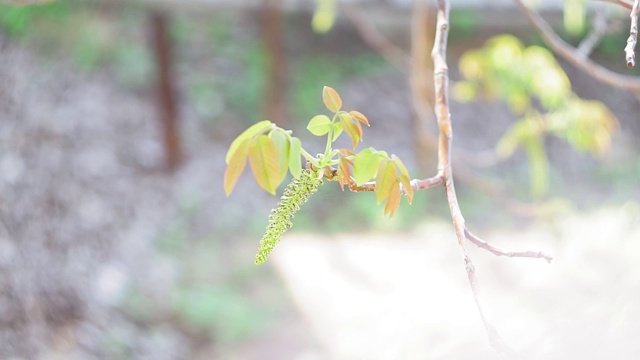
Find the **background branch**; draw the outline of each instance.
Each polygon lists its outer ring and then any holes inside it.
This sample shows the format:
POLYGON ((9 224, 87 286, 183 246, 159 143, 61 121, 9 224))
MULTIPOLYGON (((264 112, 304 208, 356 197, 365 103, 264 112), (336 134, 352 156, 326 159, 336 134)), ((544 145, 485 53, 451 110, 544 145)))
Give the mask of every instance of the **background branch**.
POLYGON ((619 5, 631 10, 633 6, 633 3, 629 0, 601 0, 599 1, 607 2, 619 5))
POLYGON ((597 47, 607 30, 607 17, 608 13, 606 7, 602 7, 596 11, 593 23, 593 29, 589 34, 580 44, 577 49, 578 53, 584 58, 588 58, 591 53, 595 47, 597 47))
POLYGON ((559 37, 545 20, 537 13, 532 10, 521 0, 515 0, 534 28, 538 30, 546 44, 557 54, 598 81, 616 88, 620 88, 632 92, 638 97, 640 94, 640 79, 634 77, 622 75, 607 69, 586 58, 582 57, 575 48, 571 46, 559 37))
POLYGON ((369 21, 358 6, 345 3, 341 5, 345 14, 365 43, 389 62, 399 69, 404 72, 408 72, 410 68, 411 58, 400 48, 394 44, 378 31, 374 25, 369 21))

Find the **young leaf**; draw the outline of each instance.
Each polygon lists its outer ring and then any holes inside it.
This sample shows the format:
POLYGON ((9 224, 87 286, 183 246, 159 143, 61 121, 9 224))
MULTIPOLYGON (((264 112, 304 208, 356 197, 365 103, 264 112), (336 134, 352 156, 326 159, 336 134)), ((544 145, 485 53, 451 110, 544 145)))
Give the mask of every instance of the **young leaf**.
POLYGON ((339 184, 342 190, 344 190, 344 185, 348 185, 351 181, 351 171, 350 167, 353 166, 353 162, 346 157, 340 156, 339 160, 338 169, 338 178, 339 184))
POLYGON ((377 203, 380 204, 384 199, 388 197, 392 187, 395 183, 397 178, 396 169, 393 163, 387 159, 382 159, 379 164, 378 168, 378 172, 376 178, 376 191, 375 189, 377 203))
POLYGON ((349 112, 354 119, 370 127, 369 122, 365 115, 357 111, 351 111, 349 112))
POLYGON ((301 156, 301 140, 295 137, 290 137, 290 152, 288 162, 289 160, 289 170, 293 177, 297 179, 300 177, 302 169, 301 156))
POLYGON ((371 179, 376 176, 379 164, 382 158, 373 152, 376 151, 372 148, 368 148, 363 150, 355 156, 353 173, 355 182, 359 186, 365 183, 371 179))
POLYGON ((331 121, 328 116, 324 115, 315 115, 309 122, 307 128, 313 135, 320 136, 327 134, 332 126, 331 121))
POLYGON ((325 86, 323 88, 322 95, 323 101, 328 110, 332 112, 337 112, 341 109, 342 105, 342 101, 337 91, 331 87, 325 86))
POLYGON ((236 150, 233 153, 230 159, 224 175, 224 187, 226 195, 229 196, 232 192, 240 176, 245 169, 248 153, 250 139, 246 138, 238 145, 236 150))
POLYGON ((390 188, 389 194, 385 206, 384 213, 389 215, 390 218, 394 216, 400 205, 401 195, 400 190, 399 183, 396 179, 390 188))
POLYGON ((278 151, 272 140, 266 135, 260 135, 249 143, 249 162, 253 173, 258 185, 274 196, 277 188, 280 183, 278 181, 280 177, 279 171, 280 167, 278 156, 278 151))
POLYGON ((269 133, 269 137, 275 145, 277 149, 278 153, 278 160, 280 165, 279 176, 277 182, 279 185, 283 181, 286 176, 287 171, 289 163, 290 147, 288 136, 287 134, 280 130, 274 130, 269 133))
POLYGON ((265 131, 272 126, 272 122, 268 120, 263 120, 253 125, 248 128, 243 132, 232 142, 228 151, 225 158, 225 162, 229 165, 230 160, 234 153, 242 142, 246 139, 251 138, 260 133, 265 131))
POLYGON ((392 154, 392 160, 396 166, 400 170, 401 176, 400 174, 399 179, 402 184, 409 203, 410 204, 412 203, 414 191, 412 186, 411 186, 409 174, 407 169, 401 160, 396 156, 392 154))
POLYGON ((353 121, 351 115, 345 112, 340 112, 339 116, 342 127, 347 134, 352 140, 353 148, 355 148, 361 139, 362 131, 361 127, 360 130, 353 121))
POLYGON ((343 128, 341 123, 339 122, 333 124, 333 135, 332 142, 335 142, 339 136, 340 136, 343 131, 343 128))

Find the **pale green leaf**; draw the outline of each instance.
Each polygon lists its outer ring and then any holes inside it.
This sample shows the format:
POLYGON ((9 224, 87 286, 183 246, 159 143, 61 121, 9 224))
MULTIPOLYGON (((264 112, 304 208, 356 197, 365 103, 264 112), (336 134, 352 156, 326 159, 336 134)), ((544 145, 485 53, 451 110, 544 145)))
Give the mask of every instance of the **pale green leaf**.
POLYGON ((278 159, 280 166, 279 174, 278 183, 282 183, 286 176, 289 163, 290 145, 288 135, 281 130, 274 130, 269 133, 269 137, 273 142, 277 149, 278 153, 278 159))
POLYGON ((377 172, 379 163, 382 159, 379 155, 375 154, 373 148, 368 148, 363 150, 359 153, 355 155, 353 173, 354 171, 354 179, 357 185, 360 186, 375 177, 377 172))
POLYGON ((267 130, 272 126, 272 122, 268 120, 263 120, 253 125, 248 128, 243 132, 232 142, 228 151, 225 158, 225 161, 228 165, 233 154, 244 140, 251 138, 258 134, 267 130))
POLYGON ((332 142, 335 142, 340 135, 342 134, 343 130, 342 124, 339 122, 333 124, 333 135, 332 142))
POLYGON ((289 170, 293 177, 297 179, 300 177, 302 169, 301 156, 301 150, 302 148, 300 139, 291 136, 290 141, 289 168, 289 170))
POLYGON ((236 150, 233 153, 230 159, 224 175, 224 187, 226 195, 229 196, 232 192, 240 176, 243 172, 246 164, 248 153, 250 139, 246 138, 238 145, 236 150))
POLYGON ((320 136, 327 134, 330 130, 332 125, 329 117, 325 115, 315 115, 309 122, 307 128, 313 135, 320 136))
POLYGON ((275 196, 276 189, 281 183, 277 181, 280 177, 280 166, 278 158, 278 151, 272 140, 266 135, 260 135, 249 143, 249 162, 253 173, 258 185, 271 194, 275 196))

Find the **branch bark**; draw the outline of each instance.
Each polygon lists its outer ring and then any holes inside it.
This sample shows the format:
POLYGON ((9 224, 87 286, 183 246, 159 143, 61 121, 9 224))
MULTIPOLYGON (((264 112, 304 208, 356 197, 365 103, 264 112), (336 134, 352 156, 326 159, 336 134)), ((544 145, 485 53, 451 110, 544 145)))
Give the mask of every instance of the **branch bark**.
POLYGON ((630 29, 630 35, 627 40, 627 44, 624 50, 625 52, 625 57, 627 64, 627 68, 633 68, 635 65, 635 49, 637 41, 638 33, 638 15, 640 10, 639 6, 640 0, 635 0, 632 9, 630 13, 631 22, 630 29))

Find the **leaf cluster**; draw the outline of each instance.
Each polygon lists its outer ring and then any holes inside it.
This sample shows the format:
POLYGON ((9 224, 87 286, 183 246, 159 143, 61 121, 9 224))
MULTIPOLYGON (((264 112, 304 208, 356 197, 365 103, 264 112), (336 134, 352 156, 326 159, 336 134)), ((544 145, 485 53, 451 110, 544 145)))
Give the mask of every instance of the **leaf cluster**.
POLYGON ((322 99, 326 108, 334 114, 330 117, 323 114, 313 116, 306 127, 314 136, 326 136, 327 140, 324 152, 312 157, 302 146, 301 140, 293 136, 291 131, 283 129, 266 119, 253 125, 240 134, 231 144, 225 159, 227 166, 224 177, 224 187, 227 195, 231 194, 248 161, 255 179, 259 186, 273 195, 289 171, 294 178, 286 188, 277 207, 273 209, 255 261, 257 265, 264 262, 285 231, 292 227, 292 219, 294 215, 322 183, 322 178, 337 181, 342 189, 346 186, 353 191, 374 191, 378 205, 385 202, 384 213, 392 217, 399 208, 402 195, 406 195, 409 203, 412 202, 414 192, 408 171, 400 159, 394 155, 389 156, 386 151, 379 151, 371 147, 356 153, 355 149, 363 137, 363 125, 370 126, 366 116, 358 111, 344 111, 341 97, 335 89, 325 86, 322 91, 322 99), (333 149, 332 145, 344 133, 351 139, 352 148, 333 149), (301 157, 307 159, 306 169, 302 170, 301 157), (375 183, 367 183, 374 178, 375 183))
POLYGON ((538 46, 525 47, 518 39, 510 35, 501 35, 488 40, 483 48, 470 51, 463 55, 459 63, 459 68, 464 80, 455 84, 454 93, 459 101, 469 101, 480 96, 490 99, 504 101, 514 113, 521 117, 505 133, 497 145, 496 150, 498 155, 505 158, 510 156, 519 148, 523 148, 529 159, 531 178, 531 193, 535 198, 546 194, 548 187, 549 169, 548 158, 544 146, 544 140, 547 135, 553 135, 566 141, 579 151, 588 151, 595 155, 600 155, 609 148, 613 131, 617 128, 617 119, 602 102, 583 100, 573 93, 569 79, 550 51, 538 46))

